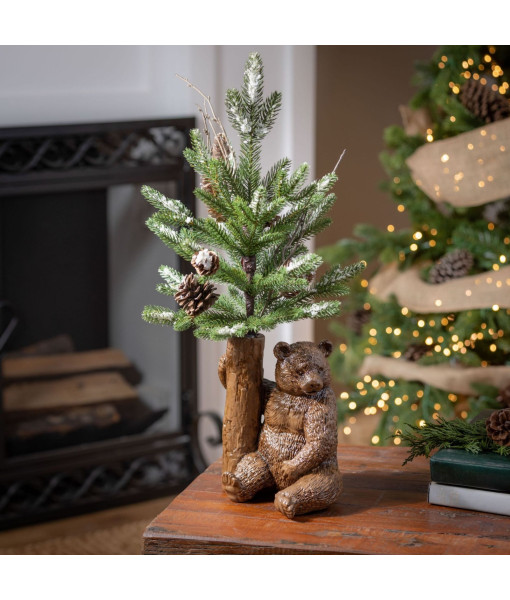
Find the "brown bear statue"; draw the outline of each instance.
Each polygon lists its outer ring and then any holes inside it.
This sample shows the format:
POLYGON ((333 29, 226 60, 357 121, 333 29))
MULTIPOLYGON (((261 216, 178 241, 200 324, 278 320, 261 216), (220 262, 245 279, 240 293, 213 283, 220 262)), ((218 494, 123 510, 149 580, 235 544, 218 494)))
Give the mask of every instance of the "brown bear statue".
POLYGON ((248 501, 263 488, 275 487, 279 490, 275 497, 275 506, 288 518, 325 508, 332 504, 341 493, 342 481, 337 462, 337 416, 335 395, 330 386, 331 376, 327 358, 333 349, 330 341, 322 341, 317 345, 310 342, 298 342, 290 345, 284 342, 277 343, 274 350, 277 361, 274 384, 265 386, 268 390, 263 423, 259 437, 257 451, 247 454, 241 459, 233 473, 225 472, 222 477, 223 486, 230 499, 236 502, 248 501))

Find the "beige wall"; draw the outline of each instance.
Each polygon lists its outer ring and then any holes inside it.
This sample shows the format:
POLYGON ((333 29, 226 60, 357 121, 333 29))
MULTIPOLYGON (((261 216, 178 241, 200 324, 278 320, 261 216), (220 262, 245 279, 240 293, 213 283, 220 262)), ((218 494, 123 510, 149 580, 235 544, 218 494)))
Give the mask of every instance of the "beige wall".
MULTIPOLYGON (((384 148, 383 131, 388 125, 401 123, 398 105, 406 104, 416 91, 410 82, 416 60, 429 59, 436 47, 430 46, 319 46, 317 52, 316 147, 316 173, 318 177, 333 168, 343 148, 347 151, 338 170, 339 181, 335 187, 337 201, 332 211, 333 225, 317 237, 316 247, 334 243, 339 239, 351 236, 355 223, 366 222, 384 227, 388 224, 406 225, 406 217, 397 211, 396 206, 388 195, 379 190, 379 183, 386 178, 378 157, 384 148)), ((327 321, 319 320, 315 322, 315 340, 331 337, 327 321)))

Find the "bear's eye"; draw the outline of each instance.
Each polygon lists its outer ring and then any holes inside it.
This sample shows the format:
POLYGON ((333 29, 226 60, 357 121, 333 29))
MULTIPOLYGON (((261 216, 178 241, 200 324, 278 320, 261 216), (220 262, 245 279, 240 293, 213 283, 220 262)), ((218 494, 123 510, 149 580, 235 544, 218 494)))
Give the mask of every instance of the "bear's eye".
POLYGON ((297 375, 299 376, 303 376, 305 372, 305 370, 303 369, 298 369, 297 371, 297 375))

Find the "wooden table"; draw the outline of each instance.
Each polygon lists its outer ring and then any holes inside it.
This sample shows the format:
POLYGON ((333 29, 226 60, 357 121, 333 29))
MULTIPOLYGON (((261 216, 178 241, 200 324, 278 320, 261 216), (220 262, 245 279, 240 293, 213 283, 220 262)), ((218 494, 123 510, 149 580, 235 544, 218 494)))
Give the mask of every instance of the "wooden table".
POLYGON ((430 505, 427 501, 427 489, 430 478, 428 460, 418 458, 404 467, 400 466, 407 454, 405 448, 351 447, 341 445, 338 449, 338 460, 344 479, 344 490, 338 501, 327 510, 289 520, 274 508, 271 493, 245 504, 232 503, 223 493, 221 487, 221 461, 214 463, 171 503, 147 528, 144 534, 144 554, 510 554, 510 517, 430 505))

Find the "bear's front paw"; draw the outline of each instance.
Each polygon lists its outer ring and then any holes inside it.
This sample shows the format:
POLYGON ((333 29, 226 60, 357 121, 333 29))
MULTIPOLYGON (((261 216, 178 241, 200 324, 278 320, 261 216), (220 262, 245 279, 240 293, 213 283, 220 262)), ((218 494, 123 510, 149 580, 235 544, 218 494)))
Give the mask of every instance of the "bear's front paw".
POLYGON ((292 484, 294 482, 299 478, 299 474, 296 467, 289 462, 291 461, 284 461, 281 465, 281 473, 283 477, 287 482, 287 486, 292 484))
POLYGON ((276 494, 274 503, 276 508, 285 516, 290 519, 293 519, 296 513, 297 507, 297 502, 295 498, 289 493, 284 490, 276 494))
POLYGON ((225 492, 232 501, 237 502, 242 502, 243 500, 241 488, 240 483, 237 477, 233 473, 227 472, 222 473, 222 482, 223 488, 225 492))

